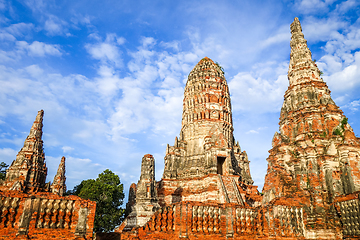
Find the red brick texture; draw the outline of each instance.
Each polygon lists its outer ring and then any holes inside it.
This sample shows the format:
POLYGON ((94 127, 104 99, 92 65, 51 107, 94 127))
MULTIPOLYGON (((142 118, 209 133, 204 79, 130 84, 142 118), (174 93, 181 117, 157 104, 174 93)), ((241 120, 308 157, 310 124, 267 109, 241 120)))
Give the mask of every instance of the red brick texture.
POLYGON ((184 238, 191 239, 304 239, 305 231, 304 212, 301 207, 282 206, 278 205, 263 207, 244 207, 230 203, 220 204, 205 204, 198 202, 182 202, 162 208, 154 214, 150 221, 143 227, 139 228, 135 228, 131 231, 121 233, 121 239, 180 239, 184 238))
POLYGON ((55 194, 49 193, 37 193, 29 194, 16 191, 0 191, 0 239, 92 239, 93 232, 93 228, 96 206, 95 202, 82 199, 76 196, 61 197, 55 194))

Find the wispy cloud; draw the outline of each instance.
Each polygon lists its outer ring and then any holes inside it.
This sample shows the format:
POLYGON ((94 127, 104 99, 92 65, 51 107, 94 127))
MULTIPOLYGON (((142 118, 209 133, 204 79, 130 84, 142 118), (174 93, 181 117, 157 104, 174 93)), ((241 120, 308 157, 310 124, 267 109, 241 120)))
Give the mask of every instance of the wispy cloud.
POLYGON ((67 30, 67 25, 68 25, 66 21, 62 20, 57 17, 53 15, 49 15, 47 20, 45 21, 44 26, 44 30, 50 35, 61 35, 65 34, 69 36, 70 34, 67 30))
POLYGON ((34 41, 34 42, 30 44, 25 41, 18 41, 16 44, 18 49, 20 50, 24 50, 31 56, 43 57, 47 55, 60 56, 62 55, 61 47, 59 45, 55 44, 47 44, 43 42, 34 41))
POLYGON ((121 52, 118 45, 122 45, 125 41, 124 37, 119 37, 114 34, 107 34, 105 41, 101 41, 99 36, 95 35, 91 35, 91 37, 98 40, 99 41, 93 44, 86 44, 85 47, 88 52, 93 59, 99 60, 104 64, 116 65, 114 66, 119 67, 123 64, 122 63, 121 52))

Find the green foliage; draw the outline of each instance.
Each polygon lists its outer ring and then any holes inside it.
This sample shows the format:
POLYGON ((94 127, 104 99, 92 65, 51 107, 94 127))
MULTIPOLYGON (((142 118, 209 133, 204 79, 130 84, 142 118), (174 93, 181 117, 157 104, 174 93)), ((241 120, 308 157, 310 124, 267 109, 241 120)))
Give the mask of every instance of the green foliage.
POLYGON ((345 130, 345 127, 348 122, 348 118, 345 117, 341 120, 340 125, 340 126, 336 128, 333 132, 334 135, 342 136, 342 132, 346 131, 345 130))
POLYGON ((325 131, 321 133, 320 132, 320 137, 325 138, 327 135, 325 131))
POLYGON ((222 72, 224 75, 224 68, 217 62, 214 63, 219 67, 219 68, 222 72))
POLYGON ((341 129, 337 128, 333 131, 333 135, 337 135, 341 136, 342 135, 340 130, 341 129))
POLYGON ((6 169, 7 169, 9 165, 8 166, 5 162, 1 162, 0 165, 0 180, 5 180, 6 174, 6 169))
POLYGON ((120 207, 123 203, 124 195, 123 190, 123 186, 120 182, 119 176, 115 174, 107 168, 103 173, 99 174, 97 179, 84 180, 71 191, 68 191, 67 194, 73 194, 85 199, 89 199, 96 202, 96 212, 94 226, 94 232, 110 232, 123 221, 124 217, 124 209, 120 207))
POLYGON ((324 74, 321 70, 320 72, 320 76, 322 76, 324 74))
POLYGON ((341 127, 344 131, 345 130, 345 126, 348 122, 348 117, 347 119, 346 117, 342 119, 341 123, 341 127))

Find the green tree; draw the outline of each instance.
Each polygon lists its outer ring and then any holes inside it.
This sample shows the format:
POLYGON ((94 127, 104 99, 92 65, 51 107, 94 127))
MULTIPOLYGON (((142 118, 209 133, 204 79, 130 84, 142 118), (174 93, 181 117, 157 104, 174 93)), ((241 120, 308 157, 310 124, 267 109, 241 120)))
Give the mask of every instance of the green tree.
POLYGON ((9 165, 8 166, 5 162, 1 162, 0 165, 0 180, 5 180, 6 174, 6 169, 7 169, 9 165))
POLYGON ((97 179, 84 180, 71 191, 68 191, 67 194, 77 195, 78 196, 85 199, 89 199, 96 202, 96 211, 94 225, 94 232, 108 232, 113 230, 117 226, 124 220, 124 209, 120 207, 123 203, 124 196, 123 189, 123 184, 120 183, 120 179, 118 175, 114 174, 111 170, 107 169, 103 173, 99 174, 97 179))

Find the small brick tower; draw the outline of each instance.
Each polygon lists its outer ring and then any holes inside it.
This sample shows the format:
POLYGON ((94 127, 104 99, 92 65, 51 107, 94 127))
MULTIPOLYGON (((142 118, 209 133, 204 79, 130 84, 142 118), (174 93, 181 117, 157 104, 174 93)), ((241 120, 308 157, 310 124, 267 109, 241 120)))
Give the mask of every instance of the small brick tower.
POLYGON ((52 182, 51 189, 52 193, 58 194, 59 196, 63 196, 66 191, 66 187, 65 180, 66 182, 65 169, 65 157, 63 156, 60 163, 58 168, 57 173, 54 177, 53 184, 52 182))
MULTIPOLYGON (((147 153, 142 159, 141 174, 140 179, 136 186, 136 198, 135 203, 132 207, 131 212, 127 219, 127 224, 124 230, 129 230, 136 226, 143 226, 152 216, 160 207, 158 203, 157 195, 155 187, 155 164, 153 156, 147 153)), ((131 189, 135 188, 133 184, 131 189)))

